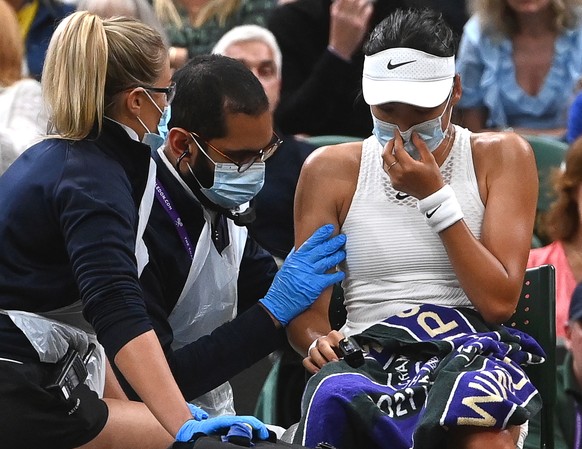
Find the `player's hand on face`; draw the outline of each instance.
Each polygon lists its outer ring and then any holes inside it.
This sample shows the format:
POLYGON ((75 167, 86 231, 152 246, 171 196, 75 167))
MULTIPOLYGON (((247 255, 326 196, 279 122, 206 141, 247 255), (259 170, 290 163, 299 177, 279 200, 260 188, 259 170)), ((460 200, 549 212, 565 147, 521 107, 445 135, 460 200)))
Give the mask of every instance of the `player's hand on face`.
POLYGON ((423 140, 419 137, 417 133, 413 133, 411 139, 419 154, 419 159, 415 160, 404 148, 404 142, 399 132, 396 130, 395 137, 388 142, 385 147, 382 155, 383 161, 383 167, 389 176, 394 189, 412 196, 418 199, 422 199, 437 191, 444 186, 444 181, 438 165, 433 155, 429 150, 423 140))
POLYGON ((338 342, 344 339, 343 334, 337 331, 332 331, 326 336, 324 336, 317 339, 315 345, 310 349, 307 357, 303 359, 303 364, 307 371, 313 374, 317 372, 326 364, 330 362, 339 360, 338 356, 336 352, 339 346, 338 342))

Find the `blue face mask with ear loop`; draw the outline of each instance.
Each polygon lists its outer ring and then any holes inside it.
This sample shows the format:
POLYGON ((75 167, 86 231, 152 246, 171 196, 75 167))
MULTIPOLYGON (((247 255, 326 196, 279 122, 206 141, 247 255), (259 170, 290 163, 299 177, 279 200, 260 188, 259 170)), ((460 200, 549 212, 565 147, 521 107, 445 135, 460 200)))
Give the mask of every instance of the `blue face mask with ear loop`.
POLYGON ((152 133, 138 116, 137 118, 146 131, 142 140, 143 143, 149 145, 152 150, 156 150, 163 145, 167 137, 169 131, 168 128, 168 124, 171 118, 171 105, 165 105, 163 112, 157 104, 146 90, 144 91, 161 115, 157 128, 158 128, 158 134, 152 133))
POLYGON ((199 150, 214 164, 214 170, 213 185, 208 188, 203 187, 194 173, 189 163, 186 163, 187 167, 191 174, 198 184, 202 193, 213 203, 225 209, 234 210, 239 206, 246 203, 255 197, 263 187, 265 174, 265 162, 256 162, 243 172, 238 172, 238 166, 233 163, 218 163, 212 160, 195 139, 193 139, 199 150))
POLYGON ((212 186, 208 188, 202 187, 189 164, 187 164, 188 169, 200 186, 200 191, 213 203, 225 209, 232 210, 254 198, 259 192, 264 185, 265 166, 265 162, 256 162, 243 173, 239 173, 236 164, 230 163, 215 163, 214 177, 212 186))
POLYGON ((432 153, 443 141, 446 135, 442 128, 442 118, 446 112, 452 94, 452 90, 447 99, 447 102, 442 114, 432 119, 414 125, 405 131, 400 131, 397 125, 380 120, 372 114, 373 126, 373 133, 379 142, 383 147, 394 137, 397 130, 399 131, 404 143, 404 148, 414 159, 418 159, 419 155, 418 151, 411 140, 413 133, 417 133, 424 142, 432 153))

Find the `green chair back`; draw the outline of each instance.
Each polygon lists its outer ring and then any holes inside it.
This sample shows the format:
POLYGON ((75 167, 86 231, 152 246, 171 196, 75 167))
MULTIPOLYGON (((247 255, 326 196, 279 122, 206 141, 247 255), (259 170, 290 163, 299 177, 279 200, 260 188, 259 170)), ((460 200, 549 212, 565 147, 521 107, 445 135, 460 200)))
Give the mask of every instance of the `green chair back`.
POLYGON ((535 156, 539 182, 538 191, 538 196, 535 227, 531 247, 534 248, 543 246, 551 241, 542 226, 543 216, 549 209, 551 204, 554 199, 554 194, 551 182, 551 177, 554 170, 560 167, 564 160, 568 145, 564 142, 546 137, 530 135, 523 136, 532 147, 535 156))
POLYGON ((521 294, 515 313, 505 325, 521 330, 536 339, 545 352, 547 357, 544 364, 528 366, 525 370, 529 377, 540 393, 543 404, 540 419, 541 426, 540 449, 554 449, 554 414, 556 390, 556 346, 555 291, 555 268, 551 265, 543 265, 538 267, 527 269, 521 294))
POLYGON ((363 139, 359 137, 350 136, 342 135, 320 135, 316 136, 311 136, 306 138, 307 141, 317 147, 332 145, 349 142, 362 141, 363 139))
POLYGON ((536 160, 536 165, 538 170, 539 188, 538 203, 537 207, 538 211, 547 211, 553 199, 551 181, 551 176, 553 169, 559 168, 564 160, 566 152, 568 148, 568 144, 557 140, 545 137, 530 135, 523 136, 532 147, 536 160))

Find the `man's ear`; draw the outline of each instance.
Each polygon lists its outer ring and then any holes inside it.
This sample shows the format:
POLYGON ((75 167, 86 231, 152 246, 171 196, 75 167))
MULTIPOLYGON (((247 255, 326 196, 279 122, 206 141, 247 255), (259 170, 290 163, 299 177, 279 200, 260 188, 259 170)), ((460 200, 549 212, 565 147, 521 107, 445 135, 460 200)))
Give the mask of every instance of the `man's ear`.
POLYGON ((186 152, 189 153, 182 157, 182 160, 186 160, 189 161, 192 156, 190 149, 190 145, 192 142, 192 138, 188 132, 182 128, 174 127, 169 130, 169 132, 166 144, 166 149, 170 152, 169 156, 173 159, 176 160, 186 152))

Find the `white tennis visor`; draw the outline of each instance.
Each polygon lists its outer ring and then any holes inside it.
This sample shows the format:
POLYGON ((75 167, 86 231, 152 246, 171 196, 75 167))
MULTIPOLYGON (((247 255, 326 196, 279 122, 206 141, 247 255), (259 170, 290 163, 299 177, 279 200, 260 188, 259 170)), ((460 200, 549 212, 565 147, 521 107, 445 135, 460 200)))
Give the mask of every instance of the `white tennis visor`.
POLYGON ((399 102, 427 108, 435 107, 443 103, 447 98, 452 88, 455 72, 455 56, 441 57, 410 48, 391 48, 369 56, 365 57, 363 69, 362 87, 364 99, 368 105, 377 105, 392 102, 399 102))

